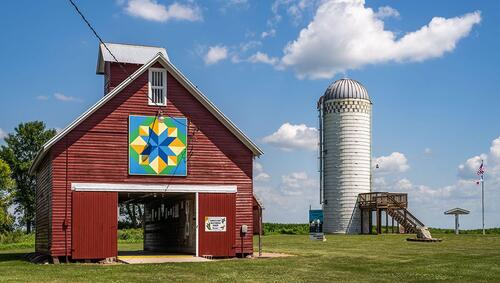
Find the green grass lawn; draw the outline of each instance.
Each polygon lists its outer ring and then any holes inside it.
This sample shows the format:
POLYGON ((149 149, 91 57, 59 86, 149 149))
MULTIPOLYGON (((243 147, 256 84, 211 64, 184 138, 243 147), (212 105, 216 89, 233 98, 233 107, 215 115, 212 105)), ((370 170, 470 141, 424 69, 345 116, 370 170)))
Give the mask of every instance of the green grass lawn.
MULTIPOLYGON (((0 249, 0 281, 116 281, 167 282, 173 281, 222 282, 253 282, 258 281, 287 282, 366 281, 481 281, 500 282, 500 235, 433 235, 444 238, 442 243, 418 243, 405 241, 406 235, 392 235, 328 236, 326 242, 313 242, 303 235, 277 235, 265 236, 263 240, 264 251, 294 254, 294 257, 253 260, 229 260, 201 263, 180 263, 137 265, 107 265, 85 264, 37 265, 22 261, 19 256, 33 250, 28 248, 14 249, 0 249)), ((120 250, 133 250, 142 247, 142 243, 120 244, 120 250)))

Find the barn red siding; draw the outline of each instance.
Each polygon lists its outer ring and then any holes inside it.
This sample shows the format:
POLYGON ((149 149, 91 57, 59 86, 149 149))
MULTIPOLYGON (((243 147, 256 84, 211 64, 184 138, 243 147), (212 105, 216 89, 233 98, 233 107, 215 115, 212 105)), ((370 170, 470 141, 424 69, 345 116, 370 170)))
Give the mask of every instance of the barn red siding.
POLYGON ((103 259, 117 256, 117 218, 118 194, 115 192, 74 192, 72 195, 73 224, 72 243, 71 255, 73 259, 103 259))
MULTIPOLYGON (((178 82, 169 74, 167 80, 167 106, 162 108, 165 114, 175 117, 189 117, 188 138, 188 152, 192 152, 188 165, 188 175, 184 177, 128 176, 128 116, 132 114, 155 116, 158 108, 147 104, 147 87, 148 73, 145 72, 106 104, 55 144, 52 149, 53 163, 53 220, 52 232, 53 242, 51 251, 53 255, 64 255, 71 247, 71 239, 65 239, 64 220, 68 223, 66 234, 71 235, 71 182, 135 183, 209 184, 226 184, 237 185, 235 238, 239 239, 239 227, 243 224, 248 225, 250 230, 244 241, 244 253, 252 253, 252 152, 221 123, 178 82)), ((240 241, 235 241, 236 248, 240 247, 240 241)))
POLYGON ((52 184, 51 169, 51 164, 50 157, 47 155, 41 163, 36 177, 37 181, 36 196, 36 207, 35 216, 36 232, 35 251, 38 252, 48 254, 50 249, 50 229, 51 223, 50 219, 51 203, 51 188, 52 184))
MULTIPOLYGON (((198 221, 199 233, 199 255, 203 256, 207 255, 217 257, 233 256, 241 250, 235 251, 235 234, 230 232, 235 230, 235 194, 216 194, 200 193, 198 200, 199 217, 198 221), (226 232, 205 232, 205 217, 226 217, 226 232)), ((239 236, 237 239, 242 240, 239 236)))
POLYGON ((105 81, 105 89, 106 93, 111 91, 139 68, 141 67, 141 65, 135 64, 128 64, 124 63, 118 64, 119 63, 105 62, 105 72, 104 77, 105 81), (107 89, 106 87, 107 83, 107 89))

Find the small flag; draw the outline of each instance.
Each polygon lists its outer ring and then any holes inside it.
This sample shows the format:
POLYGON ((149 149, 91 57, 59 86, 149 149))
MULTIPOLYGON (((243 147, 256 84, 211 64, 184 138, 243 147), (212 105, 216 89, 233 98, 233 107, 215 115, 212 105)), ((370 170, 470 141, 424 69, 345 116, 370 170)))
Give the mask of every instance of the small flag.
POLYGON ((478 175, 482 176, 485 172, 483 164, 483 161, 481 161, 481 164, 477 172, 477 176, 478 175))

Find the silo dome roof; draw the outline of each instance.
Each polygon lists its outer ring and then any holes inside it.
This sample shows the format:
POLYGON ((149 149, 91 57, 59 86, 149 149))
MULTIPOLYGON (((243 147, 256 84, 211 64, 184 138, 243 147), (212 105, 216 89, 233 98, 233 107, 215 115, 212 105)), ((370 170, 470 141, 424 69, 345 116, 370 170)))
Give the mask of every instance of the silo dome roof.
POLYGON ((329 86, 325 92, 322 98, 323 101, 334 99, 364 99, 370 101, 370 98, 366 89, 362 84, 355 80, 345 78, 336 81, 329 86))

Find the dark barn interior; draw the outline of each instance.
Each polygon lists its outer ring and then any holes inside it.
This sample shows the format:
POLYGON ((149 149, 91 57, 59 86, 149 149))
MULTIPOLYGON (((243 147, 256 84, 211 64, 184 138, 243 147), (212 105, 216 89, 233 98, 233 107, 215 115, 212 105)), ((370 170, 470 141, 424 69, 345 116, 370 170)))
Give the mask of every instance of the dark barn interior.
POLYGON ((196 254, 196 216, 195 193, 119 193, 119 198, 118 200, 120 204, 133 202, 143 205, 144 211, 142 224, 143 228, 144 244, 143 249, 147 252, 178 253, 183 253, 196 254))

